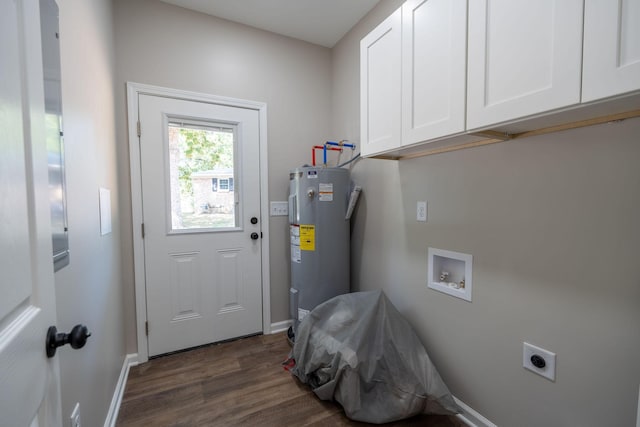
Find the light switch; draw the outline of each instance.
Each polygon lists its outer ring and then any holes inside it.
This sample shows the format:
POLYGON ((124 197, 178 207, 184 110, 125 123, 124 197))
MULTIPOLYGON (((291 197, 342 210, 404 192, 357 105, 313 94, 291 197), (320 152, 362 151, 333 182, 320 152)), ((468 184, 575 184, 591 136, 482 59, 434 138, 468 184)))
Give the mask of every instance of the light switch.
POLYGON ((287 216, 288 214, 288 202, 286 201, 273 201, 271 202, 270 203, 270 216, 287 216))

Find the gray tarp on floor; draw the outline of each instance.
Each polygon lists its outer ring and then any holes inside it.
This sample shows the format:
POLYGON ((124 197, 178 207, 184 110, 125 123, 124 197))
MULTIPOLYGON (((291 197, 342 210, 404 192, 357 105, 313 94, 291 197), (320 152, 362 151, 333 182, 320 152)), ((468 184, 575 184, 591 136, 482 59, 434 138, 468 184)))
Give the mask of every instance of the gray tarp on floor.
POLYGON ((428 356, 421 342, 409 324, 380 290, 347 294, 336 297, 320 305, 304 318, 297 330, 293 352, 296 365, 292 372, 303 382, 309 384, 320 399, 337 401, 342 405, 347 416, 354 420, 372 423, 384 423, 407 418, 421 413, 450 414, 461 412, 428 356))

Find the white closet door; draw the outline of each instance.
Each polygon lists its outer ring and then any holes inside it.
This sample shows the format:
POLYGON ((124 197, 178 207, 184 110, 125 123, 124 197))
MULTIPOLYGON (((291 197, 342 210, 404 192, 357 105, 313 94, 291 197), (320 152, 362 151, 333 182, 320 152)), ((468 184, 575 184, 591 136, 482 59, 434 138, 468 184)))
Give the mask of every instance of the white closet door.
POLYGON ((406 145, 457 133, 464 131, 465 127, 467 8, 467 0, 409 0, 403 6, 402 69, 402 144, 406 145))
POLYGON ((573 105, 580 101, 583 4, 583 0, 541 0, 534 2, 523 0, 474 0, 469 3, 469 31, 467 129, 480 128, 573 105))
POLYGON ((401 9, 399 9, 361 40, 360 54, 361 64, 361 152, 363 156, 374 154, 399 147, 401 142, 401 9))
POLYGON ((622 94, 640 89, 640 0, 621 0, 617 1, 603 0, 586 0, 585 5, 583 81, 582 96, 582 101, 587 102, 622 94))

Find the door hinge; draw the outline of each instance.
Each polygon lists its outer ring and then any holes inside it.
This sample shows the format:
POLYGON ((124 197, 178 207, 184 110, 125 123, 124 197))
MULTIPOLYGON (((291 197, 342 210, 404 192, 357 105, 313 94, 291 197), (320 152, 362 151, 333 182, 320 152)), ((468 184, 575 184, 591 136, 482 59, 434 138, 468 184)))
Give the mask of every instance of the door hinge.
POLYGON ((141 231, 142 237, 144 240, 145 236, 145 227, 143 222, 141 225, 141 231))
POLYGON ((148 321, 145 321, 145 333, 147 337, 149 334, 149 326, 148 321))
POLYGON ((137 136, 140 137, 141 137, 141 125, 140 121, 137 121, 137 136))

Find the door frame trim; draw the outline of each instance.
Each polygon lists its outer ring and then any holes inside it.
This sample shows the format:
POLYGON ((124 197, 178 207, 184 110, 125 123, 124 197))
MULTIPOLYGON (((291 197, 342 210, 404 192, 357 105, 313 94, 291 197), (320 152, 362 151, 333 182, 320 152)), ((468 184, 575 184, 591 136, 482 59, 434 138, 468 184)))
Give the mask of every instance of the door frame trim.
POLYGON ((261 261, 262 291, 262 329, 264 334, 269 334, 271 327, 270 298, 269 230, 268 224, 269 216, 267 142, 267 103, 219 96, 131 82, 127 82, 127 129, 129 146, 132 222, 136 315, 137 347, 138 363, 148 362, 148 339, 144 329, 147 318, 146 289, 144 259, 144 243, 140 229, 143 220, 142 209, 142 184, 138 130, 137 126, 139 110, 139 95, 150 95, 250 109, 258 111, 259 120, 260 213, 262 218, 261 261))

